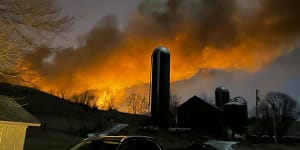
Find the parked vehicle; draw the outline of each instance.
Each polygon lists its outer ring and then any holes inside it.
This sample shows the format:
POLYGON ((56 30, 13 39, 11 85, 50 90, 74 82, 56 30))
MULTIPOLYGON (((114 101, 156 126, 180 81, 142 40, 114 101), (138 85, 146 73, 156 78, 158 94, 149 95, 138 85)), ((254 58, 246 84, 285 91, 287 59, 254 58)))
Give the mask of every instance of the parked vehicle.
POLYGON ((154 138, 146 136, 101 136, 99 137, 90 137, 85 139, 80 143, 71 148, 71 150, 162 150, 162 148, 160 145, 154 138))

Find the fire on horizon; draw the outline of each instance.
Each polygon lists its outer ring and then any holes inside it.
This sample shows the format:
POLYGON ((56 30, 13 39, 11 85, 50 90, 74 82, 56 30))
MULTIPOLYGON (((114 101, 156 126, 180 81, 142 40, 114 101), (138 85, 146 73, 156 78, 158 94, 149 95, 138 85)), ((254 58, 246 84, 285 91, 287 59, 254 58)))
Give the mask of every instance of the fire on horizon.
POLYGON ((29 56, 27 60, 32 66, 33 70, 38 73, 40 80, 36 83, 43 91, 58 90, 66 90, 71 93, 92 89, 98 90, 99 100, 97 104, 99 108, 106 108, 107 103, 103 97, 108 96, 112 92, 119 91, 120 95, 118 101, 120 105, 126 94, 126 90, 133 86, 149 83, 149 76, 150 64, 149 57, 152 52, 152 48, 162 44, 172 50, 172 60, 170 66, 171 82, 192 78, 201 68, 228 70, 240 70, 251 74, 262 70, 281 56, 294 50, 298 42, 300 30, 300 5, 298 0, 284 1, 277 0, 253 1, 238 0, 227 2, 220 0, 211 1, 207 0, 192 1, 186 0, 163 0, 161 1, 143 1, 132 15, 128 24, 124 29, 118 29, 118 19, 113 15, 109 15, 103 18, 97 26, 86 35, 84 40, 79 48, 67 48, 62 50, 54 51, 44 48, 37 51, 33 56, 29 56))

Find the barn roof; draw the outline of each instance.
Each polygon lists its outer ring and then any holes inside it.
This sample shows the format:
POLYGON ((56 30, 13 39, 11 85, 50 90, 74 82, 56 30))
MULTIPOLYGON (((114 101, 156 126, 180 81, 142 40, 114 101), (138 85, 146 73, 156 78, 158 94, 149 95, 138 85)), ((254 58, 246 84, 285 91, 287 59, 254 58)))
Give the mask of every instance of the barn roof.
POLYGON ((40 122, 30 114, 20 105, 16 102, 13 98, 1 95, 0 96, 0 123, 9 124, 15 124, 29 126, 40 126, 40 122))
POLYGON ((192 104, 192 106, 195 105, 199 105, 203 104, 208 106, 218 111, 222 111, 222 109, 221 109, 215 105, 209 103, 203 100, 197 96, 195 96, 191 97, 191 98, 187 100, 178 107, 178 109, 181 109, 185 107, 190 107, 192 104))

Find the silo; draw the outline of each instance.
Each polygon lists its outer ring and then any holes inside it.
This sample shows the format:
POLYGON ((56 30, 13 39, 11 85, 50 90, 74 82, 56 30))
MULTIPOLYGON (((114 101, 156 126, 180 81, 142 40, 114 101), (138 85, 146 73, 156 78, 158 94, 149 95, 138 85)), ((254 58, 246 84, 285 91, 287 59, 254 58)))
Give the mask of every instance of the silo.
POLYGON ((160 46, 160 47, 155 48, 153 52, 151 61, 152 61, 151 85, 151 118, 153 125, 161 127, 168 127, 169 123, 170 111, 169 113, 170 101, 169 103, 170 95, 170 53, 168 49, 164 47, 160 46))
POLYGON ((235 97, 234 99, 224 105, 224 113, 225 119, 230 128, 236 133, 240 133, 241 134, 245 132, 248 120, 247 102, 246 101, 244 98, 240 97, 235 97))
POLYGON ((223 86, 220 86, 216 88, 215 93, 215 98, 216 106, 218 106, 218 107, 223 109, 224 104, 228 102, 229 102, 230 97, 229 90, 223 86))

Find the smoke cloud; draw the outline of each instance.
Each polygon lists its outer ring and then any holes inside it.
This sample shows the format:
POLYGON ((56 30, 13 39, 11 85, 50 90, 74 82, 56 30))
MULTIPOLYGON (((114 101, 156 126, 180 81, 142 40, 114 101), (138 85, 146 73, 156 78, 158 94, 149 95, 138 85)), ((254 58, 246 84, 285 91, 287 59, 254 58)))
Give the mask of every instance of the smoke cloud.
POLYGON ((283 55, 270 64, 262 70, 260 70, 254 73, 251 73, 240 70, 233 70, 211 69, 200 69, 193 77, 186 80, 175 81, 172 85, 174 92, 181 96, 181 103, 189 98, 194 95, 200 95, 204 94, 213 99, 214 101, 214 92, 216 87, 222 85, 228 88, 230 92, 230 97, 233 98, 237 96, 241 96, 245 98, 248 102, 249 108, 252 108, 255 104, 255 97, 256 99, 255 90, 258 89, 260 90, 259 97, 264 98, 265 94, 272 91, 279 91, 284 92, 288 94, 292 97, 300 104, 300 97, 298 89, 300 88, 300 71, 299 67, 300 61, 299 59, 300 55, 300 49, 298 48, 291 52, 283 55))
MULTIPOLYGON (((300 2, 296 0, 283 1, 279 0, 234 0, 230 1, 218 0, 144 0, 138 7, 131 17, 129 22, 123 30, 118 29, 118 20, 116 16, 109 15, 101 20, 86 36, 81 38, 81 47, 76 49, 70 48, 56 51, 42 48, 26 59, 32 64, 33 69, 39 73, 41 78, 39 85, 42 89, 48 90, 53 89, 68 89, 72 91, 81 91, 87 89, 101 89, 106 88, 121 89, 149 82, 150 62, 150 57, 153 49, 162 44, 171 50, 171 80, 186 83, 200 76, 199 85, 207 82, 205 89, 213 90, 219 82, 213 80, 215 74, 224 80, 231 77, 232 73, 242 78, 235 80, 237 85, 246 84, 242 81, 250 78, 247 74, 256 74, 258 80, 259 73, 270 66, 278 58, 293 51, 299 42, 300 24, 300 2), (205 78, 202 67, 210 70, 205 78)), ((234 83, 228 83, 229 87, 234 89, 234 83)), ((182 91, 190 92, 182 87, 182 91)), ((254 83, 248 83, 255 87, 254 83)))

